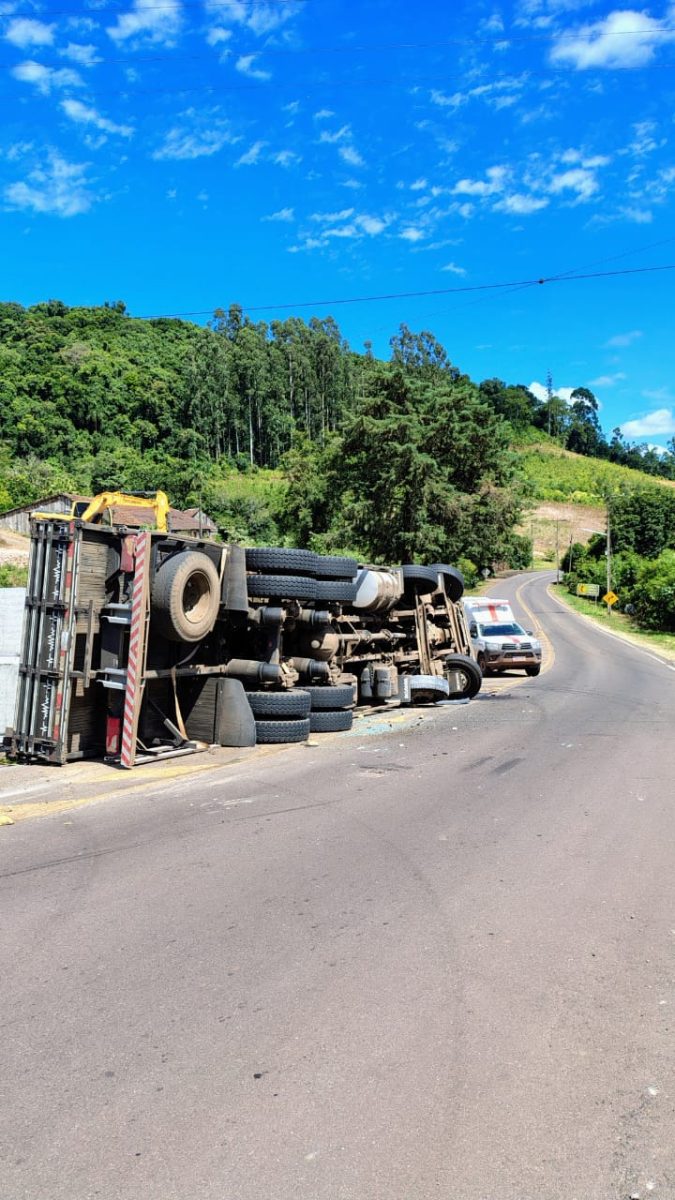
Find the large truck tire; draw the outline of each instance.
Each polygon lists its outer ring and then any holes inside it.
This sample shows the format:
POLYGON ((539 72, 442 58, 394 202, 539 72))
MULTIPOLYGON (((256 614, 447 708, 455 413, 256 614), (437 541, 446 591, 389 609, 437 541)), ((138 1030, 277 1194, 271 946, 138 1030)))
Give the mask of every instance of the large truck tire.
POLYGON ((310 686, 303 689, 310 697, 311 711, 344 709, 353 706, 355 702, 355 690, 353 685, 310 686))
POLYGON ((300 576, 286 575, 250 574, 247 580, 248 596, 262 598, 314 600, 316 596, 316 581, 312 578, 300 576))
POLYGON ((317 554, 313 551, 302 549, 291 549, 272 547, 255 547, 246 549, 246 564, 248 569, 252 570, 277 574, 298 574, 314 576, 316 569, 317 554))
POLYGON ((194 551, 182 551, 163 560, 152 582, 151 605, 154 629, 173 642, 198 642, 208 635, 215 623, 220 606, 220 582, 216 566, 207 555, 194 551))
POLYGON ((438 591, 438 572, 432 568, 415 564, 407 564, 402 566, 402 570, 405 592, 420 595, 427 595, 438 591))
POLYGON ((317 555, 315 573, 318 578, 333 580, 345 579, 351 580, 356 577, 358 569, 358 562, 350 557, 330 555, 317 555))
POLYGON ((410 701, 411 705, 434 703, 446 699, 449 693, 448 683, 445 677, 422 674, 409 676, 410 690, 410 701))
POLYGON ((430 569, 442 576, 447 597, 452 602, 458 602, 461 598, 465 589, 465 584, 463 575, 458 569, 446 564, 432 564, 430 569))
POLYGON ((445 669, 459 672, 462 680, 462 686, 460 692, 450 691, 449 695, 451 699, 468 698, 473 698, 480 690, 483 678, 480 666, 471 657, 459 654, 447 656, 444 661, 445 669))
POLYGON ((357 583, 347 580, 330 580, 318 579, 316 582, 316 599, 319 601, 328 601, 345 603, 352 602, 356 599, 357 587, 357 583))
POLYGON ((246 693, 249 704, 253 713, 256 718, 291 719, 300 719, 308 717, 310 713, 311 700, 306 690, 299 689, 275 692, 250 692, 246 693))
POLYGON ((310 718, 291 720, 255 720, 257 744, 263 744, 299 743, 307 741, 310 731, 310 718))
POLYGON ((351 730, 353 722, 353 711, 349 709, 314 711, 310 713, 310 731, 314 733, 329 732, 341 732, 351 730))

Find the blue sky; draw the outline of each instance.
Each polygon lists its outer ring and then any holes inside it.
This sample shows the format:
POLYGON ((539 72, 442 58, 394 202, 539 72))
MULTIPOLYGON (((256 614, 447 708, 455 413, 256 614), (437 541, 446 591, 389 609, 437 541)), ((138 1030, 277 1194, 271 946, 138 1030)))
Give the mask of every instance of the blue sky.
POLYGON ((660 271, 533 286, 338 304, 351 298, 463 288, 573 273, 631 270, 675 263, 675 3, 635 8, 577 0, 511 0, 506 4, 380 0, 147 0, 113 4, 91 0, 0 0, 0 250, 2 299, 31 304, 54 296, 72 305, 124 299, 133 315, 203 313, 239 301, 256 319, 333 314, 355 350, 369 339, 382 356, 399 323, 433 330, 456 364, 473 377, 542 384, 549 369, 557 389, 590 386, 599 398, 604 429, 622 424, 629 439, 664 445, 675 432, 673 272, 660 271))

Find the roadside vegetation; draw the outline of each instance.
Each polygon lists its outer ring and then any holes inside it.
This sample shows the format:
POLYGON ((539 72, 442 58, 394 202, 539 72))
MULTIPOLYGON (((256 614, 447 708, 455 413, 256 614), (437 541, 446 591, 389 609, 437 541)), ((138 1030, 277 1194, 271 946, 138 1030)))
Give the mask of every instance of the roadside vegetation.
MULTIPOLYGON (((376 360, 367 342, 361 354, 351 350, 332 317, 253 323, 236 304, 217 312, 205 328, 172 318, 144 321, 129 317, 121 301, 94 308, 70 308, 56 300, 28 308, 0 303, 0 512, 60 491, 90 494, 109 488, 134 491, 163 488, 177 506, 201 505, 215 518, 224 537, 252 544, 308 545, 322 552, 351 551, 370 561, 447 560, 460 564, 471 587, 483 568, 530 566, 537 505, 567 503, 594 514, 584 522, 594 527, 607 497, 650 485, 655 492, 673 494, 675 445, 663 456, 625 442, 617 429, 608 441, 599 425, 597 400, 587 388, 577 388, 568 404, 555 395, 551 380, 544 401, 524 387, 492 378, 477 384, 464 374, 430 332, 415 333, 402 325, 391 339, 389 361, 376 360)), ((592 550, 582 570, 594 571, 592 550)))
POLYGON ((614 609, 610 615, 601 600, 595 602, 576 595, 561 587, 555 590, 556 597, 576 611, 591 618, 611 631, 620 633, 636 643, 652 648, 675 660, 675 633, 655 632, 645 632, 630 615, 614 609))

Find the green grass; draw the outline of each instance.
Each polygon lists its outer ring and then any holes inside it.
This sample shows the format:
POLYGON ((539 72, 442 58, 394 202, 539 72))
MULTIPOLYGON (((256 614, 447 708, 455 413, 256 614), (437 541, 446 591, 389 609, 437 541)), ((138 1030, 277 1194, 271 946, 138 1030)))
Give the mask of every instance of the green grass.
POLYGON ((659 650, 667 656, 675 658, 675 634, 659 632, 646 632, 638 628, 627 614, 615 611, 609 615, 606 607, 599 599, 597 603, 571 594, 562 586, 554 589, 554 595, 571 608, 591 618, 599 624, 615 632, 627 635, 631 641, 659 650))
POLYGON ((606 494, 623 488, 652 487, 673 487, 672 483, 636 470, 602 460, 574 454, 549 443, 518 447, 518 460, 522 474, 531 491, 533 498, 544 501, 567 502, 595 506, 603 504, 606 494))

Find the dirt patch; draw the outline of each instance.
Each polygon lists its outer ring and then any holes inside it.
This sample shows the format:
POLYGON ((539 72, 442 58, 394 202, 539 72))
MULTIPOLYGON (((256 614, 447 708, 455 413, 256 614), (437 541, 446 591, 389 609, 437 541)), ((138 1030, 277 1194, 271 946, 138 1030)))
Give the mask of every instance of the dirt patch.
POLYGON ((5 529, 0 529, 0 564, 11 563, 22 566, 27 565, 30 547, 30 540, 28 536, 5 529))
POLYGON ((541 503, 527 513, 519 527, 519 532, 532 539, 533 543, 535 560, 550 562, 554 560, 557 540, 561 557, 571 542, 587 543, 592 535, 589 531, 604 531, 606 520, 605 508, 551 501, 541 503))

